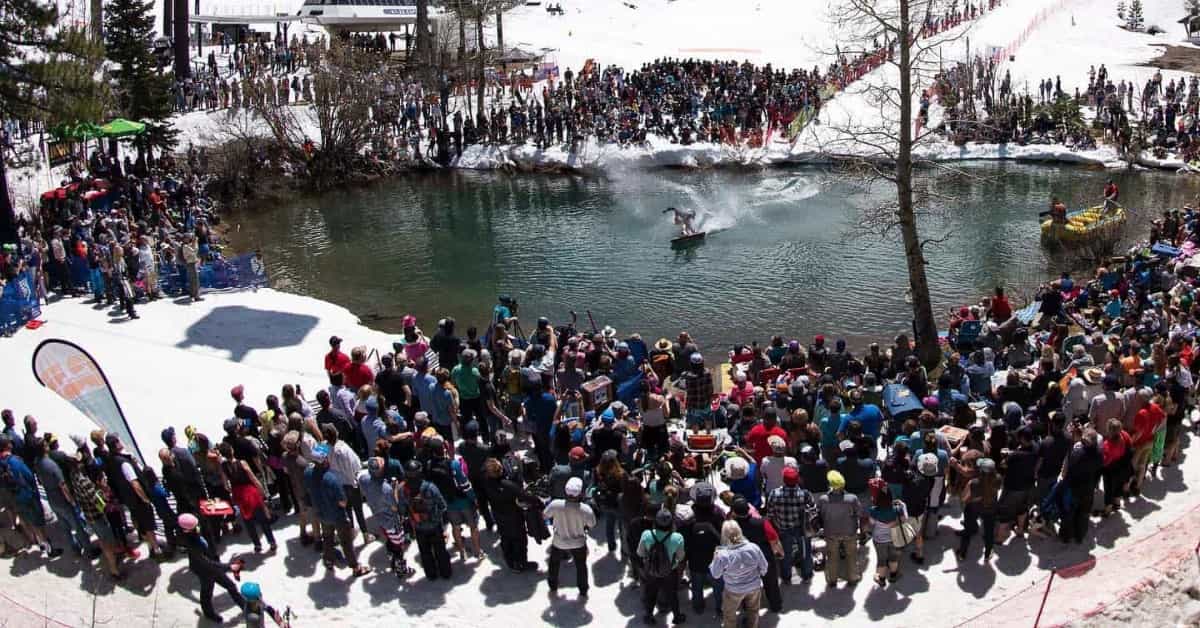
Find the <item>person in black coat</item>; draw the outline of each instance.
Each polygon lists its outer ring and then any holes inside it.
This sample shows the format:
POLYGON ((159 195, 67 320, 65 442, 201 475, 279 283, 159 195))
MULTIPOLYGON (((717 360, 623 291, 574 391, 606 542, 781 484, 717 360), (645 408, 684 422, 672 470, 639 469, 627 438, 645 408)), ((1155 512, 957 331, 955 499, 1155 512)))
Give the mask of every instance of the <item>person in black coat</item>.
POLYGON ((537 563, 529 562, 527 554, 528 542, 525 511, 523 507, 539 510, 543 507, 541 500, 527 492, 518 482, 504 477, 504 469, 500 462, 494 458, 488 458, 483 465, 484 477, 482 489, 490 503, 494 519, 501 536, 501 547, 506 565, 515 573, 537 570, 537 563))
POLYGON ((198 519, 190 513, 180 514, 177 520, 178 526, 182 532, 179 537, 182 546, 188 553, 188 569, 200 579, 200 596, 201 610, 205 617, 218 624, 223 621, 212 605, 214 585, 219 585, 228 592, 235 604, 240 608, 245 609, 245 600, 240 594, 236 586, 226 573, 230 569, 229 565, 222 563, 215 549, 198 532, 198 519))

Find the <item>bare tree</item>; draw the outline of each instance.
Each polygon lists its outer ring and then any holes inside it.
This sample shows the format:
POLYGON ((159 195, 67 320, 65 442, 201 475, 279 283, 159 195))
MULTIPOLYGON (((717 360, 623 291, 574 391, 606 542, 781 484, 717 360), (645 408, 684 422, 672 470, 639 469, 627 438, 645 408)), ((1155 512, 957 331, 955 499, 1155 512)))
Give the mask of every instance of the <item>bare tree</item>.
POLYGON ((415 65, 420 71, 422 76, 428 78, 432 57, 432 48, 430 40, 429 0, 416 0, 416 26, 417 32, 414 44, 415 50, 415 65))
POLYGON ((326 189, 372 172, 373 168, 364 158, 364 151, 395 121, 395 112, 379 95, 381 85, 401 83, 399 72, 386 63, 385 57, 368 52, 354 50, 352 46, 334 40, 312 70, 313 101, 311 105, 277 105, 275 82, 269 78, 247 81, 243 93, 251 113, 260 118, 282 159, 305 173, 305 182, 318 189, 326 189))
POLYGON ((928 213, 927 199, 937 194, 930 186, 933 174, 944 167, 914 156, 914 148, 932 135, 931 128, 917 128, 914 103, 940 70, 939 50, 963 36, 964 27, 918 39, 922 23, 913 16, 923 16, 928 23, 931 15, 941 16, 954 0, 849 0, 832 14, 837 28, 850 34, 838 37, 837 63, 845 70, 860 62, 882 61, 882 68, 847 86, 845 94, 826 106, 825 125, 810 127, 822 151, 863 181, 884 182, 895 187, 895 198, 863 210, 858 227, 886 238, 893 236, 898 230, 907 265, 915 341, 921 362, 931 367, 941 356, 926 270, 925 247, 948 240, 950 233, 934 238, 922 238, 919 218, 928 213), (853 106, 858 102, 867 102, 869 111, 864 116, 853 106))

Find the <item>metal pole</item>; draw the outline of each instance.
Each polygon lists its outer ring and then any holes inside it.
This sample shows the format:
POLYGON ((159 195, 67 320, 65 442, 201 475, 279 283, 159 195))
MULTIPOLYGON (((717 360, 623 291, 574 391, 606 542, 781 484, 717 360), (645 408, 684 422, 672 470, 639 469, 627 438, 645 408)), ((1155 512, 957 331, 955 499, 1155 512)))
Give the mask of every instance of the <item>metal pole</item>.
POLYGON ((1055 578, 1056 570, 1052 570, 1048 581, 1046 589, 1037 614, 1033 628, 1038 628, 1052 584, 1055 578))

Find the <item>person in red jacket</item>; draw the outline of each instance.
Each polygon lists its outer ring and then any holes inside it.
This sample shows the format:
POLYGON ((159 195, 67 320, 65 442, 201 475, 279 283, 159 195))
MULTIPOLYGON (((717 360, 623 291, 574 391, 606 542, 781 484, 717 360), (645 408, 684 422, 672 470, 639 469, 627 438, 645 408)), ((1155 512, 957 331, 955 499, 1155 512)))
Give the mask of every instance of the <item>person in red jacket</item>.
POLYGON ((993 320, 999 324, 1004 322, 1011 318, 1013 311, 1010 303, 1006 296, 1002 287, 996 286, 991 306, 991 312, 993 320))
POLYGON ((343 373, 351 364, 351 360, 345 353, 341 352, 340 347, 342 339, 335 335, 330 338, 329 343, 332 349, 324 356, 324 369, 331 378, 336 373, 343 373))

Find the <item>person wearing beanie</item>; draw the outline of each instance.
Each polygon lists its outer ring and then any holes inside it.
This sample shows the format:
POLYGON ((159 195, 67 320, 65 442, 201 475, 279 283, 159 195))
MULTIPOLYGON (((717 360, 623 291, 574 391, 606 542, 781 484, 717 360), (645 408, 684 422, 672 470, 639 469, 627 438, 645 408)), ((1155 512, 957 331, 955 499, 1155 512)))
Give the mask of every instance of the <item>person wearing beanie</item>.
POLYGON ((830 490, 818 500, 818 512, 823 525, 826 550, 825 576, 828 587, 836 587, 844 564, 846 573, 845 578, 850 586, 856 584, 861 577, 858 571, 858 545, 857 540, 862 519, 861 505, 856 495, 846 492, 846 480, 839 471, 831 471, 826 475, 830 490))
POLYGON ((566 483, 564 489, 565 497, 551 500, 545 510, 546 517, 550 519, 553 529, 552 543, 549 552, 547 581, 552 595, 557 594, 561 561, 569 558, 575 563, 576 583, 579 589, 581 598, 586 598, 589 588, 587 564, 587 530, 596 526, 596 517, 590 505, 583 503, 584 495, 584 483, 579 477, 572 477, 566 483))
POLYGON ((203 616, 219 625, 223 620, 213 607, 212 600, 214 586, 218 585, 225 589, 235 604, 240 608, 244 609, 246 605, 236 586, 226 573, 230 570, 230 565, 221 561, 217 549, 199 533, 199 522, 196 516, 190 513, 184 513, 177 517, 177 525, 181 532, 179 539, 182 546, 188 553, 188 569, 200 579, 200 603, 203 616))
MULTIPOLYGON (((744 498, 736 497, 732 504, 733 519, 740 526, 743 536, 761 550, 767 562, 767 570, 762 579, 769 610, 776 613, 782 611, 782 594, 780 589, 779 570, 778 562, 784 552, 778 533, 769 520, 751 515, 750 505, 744 498)), ((725 606, 727 612, 729 606, 725 606)))
POLYGON ((681 613, 678 596, 679 581, 685 557, 684 537, 674 530, 674 515, 666 509, 661 509, 655 515, 654 528, 642 533, 636 552, 643 562, 642 577, 642 600, 644 608, 643 622, 648 625, 656 625, 655 610, 660 598, 665 598, 666 607, 673 615, 672 623, 677 624, 686 621, 686 616, 681 613))
POLYGON ((703 356, 697 350, 688 357, 689 369, 681 375, 682 385, 685 391, 685 401, 686 419, 688 427, 702 427, 706 429, 711 429, 711 403, 714 390, 712 376, 705 368, 703 356))
POLYGON ((771 490, 767 495, 763 515, 772 523, 780 537, 783 548, 783 559, 780 576, 784 584, 791 584, 794 549, 798 547, 800 551, 800 567, 801 577, 806 583, 813 578, 813 563, 811 537, 816 531, 806 515, 815 509, 815 498, 801 485, 799 472, 793 465, 783 468, 781 485, 771 490))

